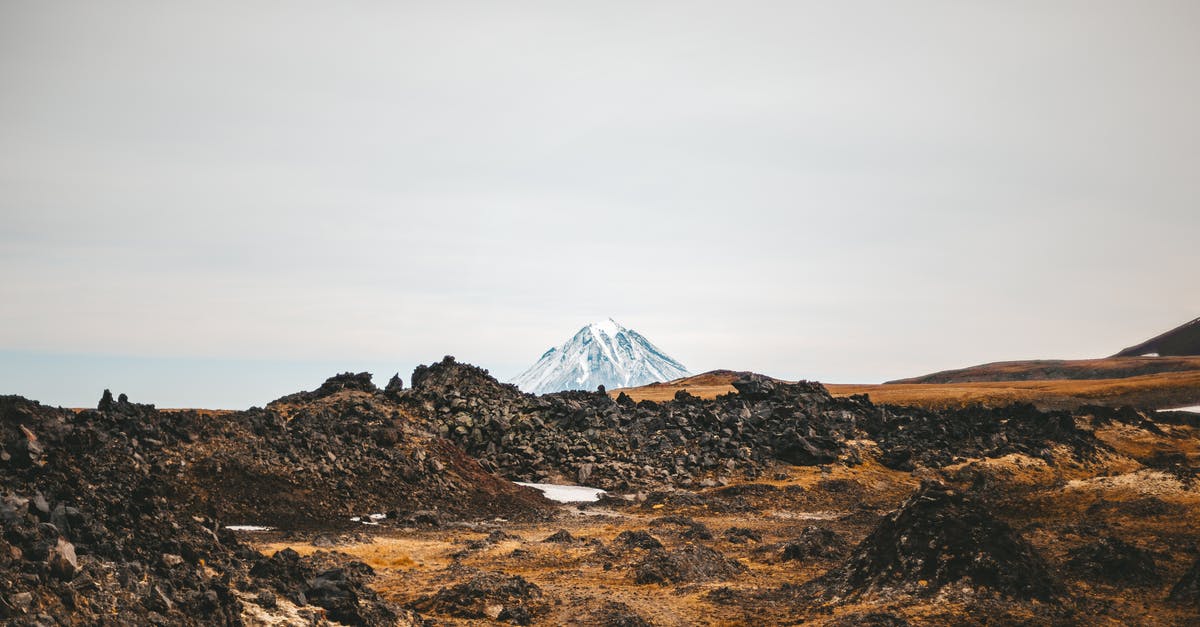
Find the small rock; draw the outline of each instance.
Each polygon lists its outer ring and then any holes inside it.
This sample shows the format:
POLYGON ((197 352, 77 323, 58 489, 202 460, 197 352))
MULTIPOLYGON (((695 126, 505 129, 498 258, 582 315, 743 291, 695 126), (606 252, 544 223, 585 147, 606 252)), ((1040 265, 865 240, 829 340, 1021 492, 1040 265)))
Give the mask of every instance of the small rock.
POLYGON ((50 549, 47 561, 51 574, 66 581, 72 579, 78 569, 78 563, 74 547, 71 543, 60 537, 54 547, 50 549))

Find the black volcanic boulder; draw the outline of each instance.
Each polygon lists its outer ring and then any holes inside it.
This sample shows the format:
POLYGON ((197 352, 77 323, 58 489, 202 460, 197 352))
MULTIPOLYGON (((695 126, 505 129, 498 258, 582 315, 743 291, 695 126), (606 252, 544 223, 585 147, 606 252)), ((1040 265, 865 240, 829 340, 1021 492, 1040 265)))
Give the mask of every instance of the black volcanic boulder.
POLYGON ((1055 596, 1056 586, 1045 563, 1035 550, 1006 523, 996 519, 983 505, 959 492, 937 483, 927 483, 897 510, 888 516, 852 553, 846 562, 812 583, 823 596, 856 597, 865 593, 888 589, 899 589, 912 594, 928 596, 952 584, 984 587, 1006 597, 1049 601, 1055 596))

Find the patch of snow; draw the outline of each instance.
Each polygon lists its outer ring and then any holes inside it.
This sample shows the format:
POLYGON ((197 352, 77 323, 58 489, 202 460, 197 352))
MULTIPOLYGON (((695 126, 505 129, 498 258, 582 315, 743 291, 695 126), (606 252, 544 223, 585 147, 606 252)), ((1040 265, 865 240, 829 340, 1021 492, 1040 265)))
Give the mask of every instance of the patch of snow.
POLYGON ((274 527, 253 525, 227 525, 223 528, 233 531, 256 532, 269 531, 274 529, 274 527))
POLYGON ((583 486, 518 482, 514 482, 520 485, 540 490, 547 499, 562 503, 595 502, 607 491, 583 486))
POLYGON ((1159 353, 1146 353, 1140 356, 1144 357, 1160 357, 1159 353))
POLYGON ((1183 411, 1187 412, 1200 413, 1200 405, 1193 405, 1195 406, 1177 407, 1179 408, 1162 409, 1156 410, 1161 412, 1170 411, 1183 411))
POLYGON ((387 515, 384 513, 373 513, 375 514, 370 514, 369 517, 373 520, 377 520, 386 519, 387 515))

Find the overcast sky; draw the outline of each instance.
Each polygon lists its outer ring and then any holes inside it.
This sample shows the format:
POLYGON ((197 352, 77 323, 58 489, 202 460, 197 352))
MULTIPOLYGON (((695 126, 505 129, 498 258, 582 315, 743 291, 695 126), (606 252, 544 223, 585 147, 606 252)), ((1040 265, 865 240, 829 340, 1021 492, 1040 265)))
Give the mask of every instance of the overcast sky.
POLYGON ((695 372, 724 367, 836 382, 873 382, 1002 359, 1104 356, 1200 315, 1200 2, 693 2, 61 2, 4 0, 0 15, 0 390, 67 406, 93 405, 105 386, 159 406, 243 407, 315 385, 334 371, 371 369, 379 382, 450 353, 509 379, 590 320, 611 316, 642 333, 695 372))

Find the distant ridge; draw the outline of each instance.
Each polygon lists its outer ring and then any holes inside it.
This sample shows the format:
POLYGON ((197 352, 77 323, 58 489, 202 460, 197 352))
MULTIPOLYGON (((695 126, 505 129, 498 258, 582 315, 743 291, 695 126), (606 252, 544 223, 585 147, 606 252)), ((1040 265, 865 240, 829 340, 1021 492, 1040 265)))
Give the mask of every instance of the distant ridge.
POLYGON ((683 364, 667 355, 638 333, 621 325, 610 318, 584 326, 561 346, 549 349, 534 365, 511 381, 525 392, 540 394, 569 390, 594 390, 601 385, 611 389, 638 386, 691 376, 683 364))
POLYGON ((1154 355, 1161 356, 1195 356, 1200 355, 1200 318, 1197 318, 1176 328, 1137 345, 1125 349, 1113 356, 1115 357, 1154 355))

